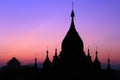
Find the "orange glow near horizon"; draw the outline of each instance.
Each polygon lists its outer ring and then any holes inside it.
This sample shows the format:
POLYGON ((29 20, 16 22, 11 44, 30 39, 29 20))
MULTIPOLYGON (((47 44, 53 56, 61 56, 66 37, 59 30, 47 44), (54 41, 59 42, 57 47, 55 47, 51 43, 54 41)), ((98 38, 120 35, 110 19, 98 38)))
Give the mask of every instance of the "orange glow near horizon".
MULTIPOLYGON (((70 16, 72 8, 71 5, 72 0, 50 0, 52 1, 44 0, 36 0, 38 1, 30 0, 32 1, 26 0, 15 0, 17 1, 11 0, 13 1, 7 0, 1 0, 0 3, 0 11, 1 9, 0 18, 0 66, 2 65, 6 65, 6 64, 12 57, 16 57, 22 64, 23 65, 34 63, 35 53, 37 56, 38 62, 42 62, 45 60, 47 47, 48 46, 50 60, 52 61, 56 46, 57 44, 58 54, 59 54, 61 50, 61 44, 66 34, 69 29, 71 21, 71 17, 70 16)), ((86 55, 87 53, 88 45, 90 49, 90 53, 92 57, 93 61, 95 57, 96 48, 97 46, 99 60, 104 64, 105 63, 106 65, 108 57, 110 58, 111 62, 111 64, 120 64, 120 33, 120 1, 108 0, 104 1, 104 0, 99 1, 89 0, 74 0, 74 4, 75 4, 74 8, 75 16, 74 20, 76 29, 82 39, 84 43, 84 50, 86 55)))

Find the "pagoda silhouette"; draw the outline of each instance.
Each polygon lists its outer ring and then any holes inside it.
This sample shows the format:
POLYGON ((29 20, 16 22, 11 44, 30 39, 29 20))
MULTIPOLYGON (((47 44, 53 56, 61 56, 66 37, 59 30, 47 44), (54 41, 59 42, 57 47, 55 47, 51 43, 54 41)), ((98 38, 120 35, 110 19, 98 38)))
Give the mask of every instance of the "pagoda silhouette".
POLYGON ((71 22, 70 27, 67 33, 62 42, 61 47, 61 51, 58 55, 57 48, 55 50, 55 54, 52 61, 50 61, 49 56, 49 52, 47 49, 46 53, 46 57, 43 63, 43 67, 41 68, 39 68, 36 56, 35 58, 35 62, 33 66, 22 66, 20 62, 14 56, 9 62, 8 60, 7 66, 2 67, 0 70, 0 80, 62 80, 66 79, 79 80, 120 80, 120 71, 118 71, 111 69, 110 60, 108 57, 108 62, 107 67, 106 69, 102 69, 101 64, 98 57, 98 52, 96 49, 96 55, 95 60, 92 61, 90 53, 90 49, 88 48, 87 56, 84 51, 84 44, 82 39, 77 31, 75 27, 74 20, 75 14, 73 9, 72 8, 71 17, 71 22))
POLYGON ((88 48, 88 55, 85 55, 84 49, 84 45, 83 41, 79 35, 75 27, 74 21, 75 13, 74 15, 74 11, 72 8, 71 17, 71 22, 70 27, 67 33, 62 42, 62 47, 61 51, 59 55, 57 55, 57 49, 55 49, 55 55, 53 56, 53 60, 51 63, 49 58, 48 55, 48 51, 47 49, 47 53, 45 61, 43 63, 43 69, 47 74, 49 71, 53 71, 52 73, 54 72, 55 73, 54 76, 57 72, 57 74, 62 73, 62 75, 60 74, 62 77, 70 77, 71 75, 71 78, 80 77, 81 75, 81 79, 83 77, 85 77, 85 75, 90 73, 91 72, 97 74, 95 73, 100 73, 101 71, 101 64, 98 58, 98 53, 96 50, 96 57, 94 61, 92 63, 90 52, 88 48))

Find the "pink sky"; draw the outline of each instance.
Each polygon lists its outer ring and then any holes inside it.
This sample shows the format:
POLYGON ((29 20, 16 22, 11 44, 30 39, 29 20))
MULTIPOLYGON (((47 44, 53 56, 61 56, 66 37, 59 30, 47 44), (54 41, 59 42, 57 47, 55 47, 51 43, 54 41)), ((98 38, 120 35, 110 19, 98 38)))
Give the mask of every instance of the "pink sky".
MULTIPOLYGON (((42 0, 38 1, 30 0, 32 1, 27 0, 15 1, 16 0, 11 1, 7 0, 5 1, 0 1, 0 11, 1 9, 0 18, 0 55, 1 53, 0 59, 0 63, 2 64, 6 64, 8 60, 12 58, 13 56, 18 58, 22 63, 23 64, 27 64, 32 63, 34 62, 35 54, 37 54, 38 61, 40 62, 44 61, 46 54, 47 47, 48 45, 49 54, 51 61, 54 54, 54 51, 57 45, 58 50, 58 54, 61 50, 61 45, 62 41, 68 30, 71 22, 71 16, 70 18, 72 0, 58 1, 54 0, 48 1, 50 0, 42 0)), ((107 58, 110 57, 111 61, 111 63, 115 64, 120 64, 120 33, 120 15, 119 17, 120 11, 120 1, 116 0, 103 0, 99 1, 89 0, 76 0, 74 1, 75 7, 74 5, 75 19, 75 25, 77 30, 84 42, 84 50, 87 54, 88 45, 89 45, 91 56, 92 54, 92 58, 94 61, 95 55, 96 47, 98 48, 99 58, 102 63, 106 63, 107 62, 107 58)))

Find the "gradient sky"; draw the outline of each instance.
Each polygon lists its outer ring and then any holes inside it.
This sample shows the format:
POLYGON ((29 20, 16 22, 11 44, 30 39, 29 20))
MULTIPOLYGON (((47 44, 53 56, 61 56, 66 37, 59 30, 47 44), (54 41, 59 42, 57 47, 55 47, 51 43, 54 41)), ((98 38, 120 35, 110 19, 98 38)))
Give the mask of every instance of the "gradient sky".
POLYGON ((120 64, 120 0, 0 0, 0 64, 6 64, 8 60, 10 60, 13 56, 19 58, 17 59, 23 63, 21 64, 26 64, 33 63, 35 55, 37 56, 39 62, 40 62, 44 61, 46 54, 47 47, 48 45, 49 54, 51 61, 54 54, 54 51, 57 45, 58 50, 58 54, 61 50, 61 45, 62 41, 68 30, 71 22, 71 18, 70 15, 72 8, 72 1, 74 1, 75 23, 76 28, 77 30, 84 42, 84 50, 87 54, 88 45, 89 45, 91 56, 92 54, 92 57, 93 61, 95 57, 96 45, 99 54, 99 58, 102 63, 107 63, 107 58, 110 57, 112 65, 113 64, 120 64))

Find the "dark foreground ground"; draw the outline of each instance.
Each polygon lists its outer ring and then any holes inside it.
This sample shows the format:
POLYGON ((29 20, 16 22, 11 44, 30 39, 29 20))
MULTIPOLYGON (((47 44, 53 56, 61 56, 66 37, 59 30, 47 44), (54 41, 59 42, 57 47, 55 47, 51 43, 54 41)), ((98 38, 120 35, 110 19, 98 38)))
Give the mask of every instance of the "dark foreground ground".
POLYGON ((61 71, 50 70, 52 71, 45 71, 38 68, 28 67, 23 67, 14 69, 3 67, 5 68, 1 68, 0 71, 0 80, 62 80, 66 79, 68 80, 68 79, 72 80, 70 79, 75 80, 120 80, 120 71, 111 70, 111 71, 102 70, 101 72, 87 71, 83 71, 80 73, 74 73, 70 71, 66 72, 59 70, 61 71))

